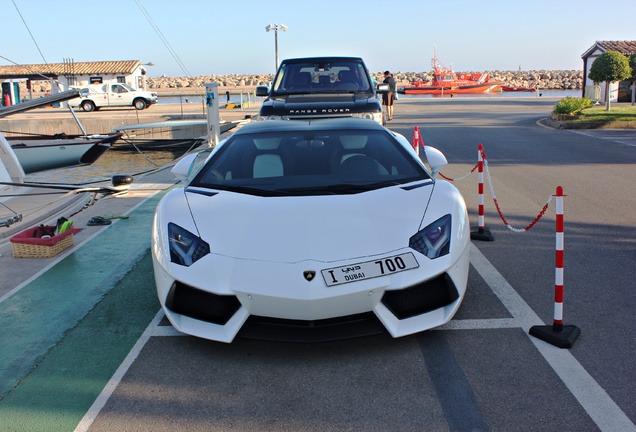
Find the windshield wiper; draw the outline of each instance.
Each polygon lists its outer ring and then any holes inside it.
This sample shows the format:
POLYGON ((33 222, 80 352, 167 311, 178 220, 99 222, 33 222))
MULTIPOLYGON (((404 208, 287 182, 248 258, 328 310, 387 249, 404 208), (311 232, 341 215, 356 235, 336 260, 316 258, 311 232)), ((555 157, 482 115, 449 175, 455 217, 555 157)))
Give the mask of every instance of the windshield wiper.
POLYGON ((286 195, 286 194, 276 189, 264 189, 256 187, 240 186, 235 185, 213 184, 208 184, 204 185, 191 185, 197 187, 233 192, 259 196, 282 196, 286 195))
POLYGON ((305 187, 301 187, 278 189, 278 191, 293 194, 302 194, 306 193, 311 194, 351 194, 369 191, 377 188, 377 186, 370 184, 333 184, 331 185, 325 185, 305 187))

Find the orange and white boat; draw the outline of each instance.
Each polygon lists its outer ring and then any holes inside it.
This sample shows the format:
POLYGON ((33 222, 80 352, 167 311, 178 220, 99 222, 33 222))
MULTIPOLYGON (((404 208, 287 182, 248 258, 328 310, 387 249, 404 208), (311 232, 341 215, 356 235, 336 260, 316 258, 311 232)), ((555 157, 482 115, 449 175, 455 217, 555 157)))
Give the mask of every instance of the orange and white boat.
POLYGON ((505 92, 534 92, 536 91, 536 87, 532 87, 514 86, 501 86, 502 91, 505 92))
POLYGON ((432 60, 432 64, 434 75, 432 81, 413 81, 411 85, 398 89, 398 93, 405 94, 429 94, 438 95, 471 94, 488 93, 501 91, 501 86, 503 82, 490 81, 488 73, 463 73, 457 74, 450 68, 445 67, 437 58, 435 54, 432 60))

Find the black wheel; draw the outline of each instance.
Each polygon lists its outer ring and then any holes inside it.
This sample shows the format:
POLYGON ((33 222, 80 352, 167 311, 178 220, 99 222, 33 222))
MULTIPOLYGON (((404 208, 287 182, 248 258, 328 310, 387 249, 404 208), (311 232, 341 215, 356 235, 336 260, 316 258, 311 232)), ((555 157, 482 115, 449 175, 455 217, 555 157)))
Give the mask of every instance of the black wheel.
POLYGON ((95 106, 94 102, 88 100, 83 102, 82 101, 81 107, 83 111, 88 112, 94 111, 96 107, 95 106))
POLYGON ((142 110, 146 108, 147 106, 147 104, 145 100, 141 99, 136 99, 133 104, 136 110, 142 110))

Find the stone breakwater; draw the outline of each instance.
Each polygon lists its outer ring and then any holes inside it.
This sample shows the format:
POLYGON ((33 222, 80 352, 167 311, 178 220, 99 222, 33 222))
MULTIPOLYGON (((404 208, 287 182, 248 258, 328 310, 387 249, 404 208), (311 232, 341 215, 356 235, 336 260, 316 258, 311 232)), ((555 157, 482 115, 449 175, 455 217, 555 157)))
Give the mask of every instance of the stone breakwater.
MULTIPOLYGON (((263 85, 273 80, 273 75, 208 75, 192 77, 147 77, 147 89, 155 90, 160 94, 201 94, 205 91, 204 84, 211 82, 219 82, 219 93, 231 92, 235 93, 240 91, 247 92, 253 91, 256 86, 263 85)), ((491 81, 501 82, 505 85, 516 87, 534 87, 547 90, 582 90, 583 82, 582 71, 570 70, 543 70, 539 71, 487 71, 491 81)), ((432 72, 393 72, 398 87, 409 85, 414 81, 430 80, 433 76, 432 72)), ((36 81, 33 85, 33 91, 37 93, 46 93, 51 91, 50 83, 46 81, 36 81)), ((28 94, 25 82, 20 82, 20 95, 28 94)), ((384 79, 382 72, 372 74, 379 83, 384 79)), ((456 74, 461 75, 461 71, 456 74)))
MULTIPOLYGON (((534 87, 545 90, 581 90, 583 87, 583 76, 582 71, 570 70, 557 70, 555 71, 488 71, 489 81, 503 82, 503 85, 514 87, 534 87)), ((432 80, 433 76, 433 72, 423 73, 399 73, 394 73, 398 87, 402 85, 407 85, 414 81, 432 80)), ((456 72, 458 76, 468 71, 456 72)))
MULTIPOLYGON (((487 71, 491 81, 502 81, 504 85, 516 87, 535 87, 539 89, 556 90, 578 90, 583 88, 583 76, 582 71, 570 70, 543 70, 539 71, 487 71)), ((159 91, 203 88, 205 82, 219 82, 219 92, 232 90, 237 88, 254 87, 265 84, 273 79, 273 75, 210 75, 186 78, 182 77, 147 77, 147 84, 149 89, 155 89, 159 91)), ((431 80, 433 76, 432 72, 393 72, 398 87, 408 85, 415 81, 431 80)), ((374 73, 373 75, 379 83, 384 79, 383 73, 374 73)), ((462 71, 456 74, 461 75, 462 71)))

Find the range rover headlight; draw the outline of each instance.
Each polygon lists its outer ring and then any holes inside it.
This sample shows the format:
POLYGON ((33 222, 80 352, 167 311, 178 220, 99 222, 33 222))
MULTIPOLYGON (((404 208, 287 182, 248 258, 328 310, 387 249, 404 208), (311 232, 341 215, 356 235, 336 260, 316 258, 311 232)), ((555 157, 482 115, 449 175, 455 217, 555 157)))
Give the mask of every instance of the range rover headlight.
POLYGON ((173 223, 168 223, 168 235, 170 255, 171 262, 188 267, 206 255, 210 253, 210 248, 208 244, 200 238, 181 227, 173 223))
POLYGON ((262 116, 264 115, 259 115, 252 118, 254 120, 260 121, 273 120, 288 120, 288 116, 272 115, 268 115, 262 116))
POLYGON ((451 215, 447 214, 429 225, 414 235, 409 240, 409 247, 417 251, 431 259, 434 259, 448 254, 450 249, 451 229, 451 215))
POLYGON ((382 112, 365 112, 363 113, 354 113, 353 112, 352 117, 368 119, 373 120, 381 124, 382 122, 382 112))

